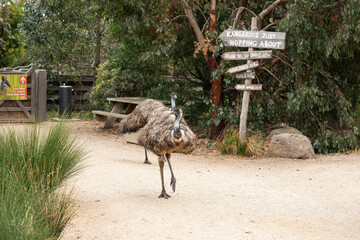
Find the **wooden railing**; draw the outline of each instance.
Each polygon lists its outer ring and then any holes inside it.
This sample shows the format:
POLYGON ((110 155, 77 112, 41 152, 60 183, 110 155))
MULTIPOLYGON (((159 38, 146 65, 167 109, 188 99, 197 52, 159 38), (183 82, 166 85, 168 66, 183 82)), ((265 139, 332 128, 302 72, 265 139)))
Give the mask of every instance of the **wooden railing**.
POLYGON ((59 105, 59 87, 64 84, 70 86, 72 86, 73 90, 72 99, 74 102, 74 110, 86 110, 90 109, 89 98, 88 94, 93 86, 96 80, 95 76, 87 75, 83 76, 65 75, 61 75, 59 81, 51 83, 53 85, 48 87, 48 98, 47 96, 48 109, 57 109, 59 105))

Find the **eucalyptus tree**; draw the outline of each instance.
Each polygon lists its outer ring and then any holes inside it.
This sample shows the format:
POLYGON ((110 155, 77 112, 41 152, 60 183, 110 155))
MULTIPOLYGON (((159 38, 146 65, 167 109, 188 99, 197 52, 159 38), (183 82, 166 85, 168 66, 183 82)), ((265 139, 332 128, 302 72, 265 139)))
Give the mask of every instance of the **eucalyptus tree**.
POLYGON ((52 0, 44 0, 40 1, 34 0, 26 0, 24 8, 24 20, 22 26, 26 39, 27 53, 34 62, 52 69, 58 72, 83 73, 88 72, 97 67, 101 62, 103 50, 102 41, 108 27, 106 15, 106 9, 96 1, 52 0))
MULTIPOLYGON (((300 129, 311 138, 315 148, 318 152, 335 152, 354 148, 357 143, 359 123, 355 123, 356 115, 356 109, 359 105, 360 75, 359 77, 360 67, 358 63, 360 59, 360 2, 356 0, 341 1, 323 0, 299 1, 294 6, 286 5, 288 14, 280 23, 280 30, 287 32, 287 48, 284 54, 278 54, 276 61, 286 63, 287 67, 274 71, 276 75, 281 76, 280 81, 272 82, 271 98, 274 102, 279 114, 286 122, 300 129)), ((279 118, 273 113, 274 120, 279 118)))
POLYGON ((20 35, 19 26, 22 20, 22 2, 4 0, 0 0, 0 67, 8 67, 13 65, 22 55, 24 50, 23 45, 22 39, 20 35))
MULTIPOLYGON (((256 71, 256 81, 263 83, 263 91, 252 94, 249 116, 252 129, 266 130, 279 125, 287 124, 298 128, 310 137, 318 152, 334 151, 352 148, 356 145, 357 128, 355 124, 355 110, 359 103, 359 64, 360 2, 356 0, 341 1, 325 0, 311 0, 303 1, 287 0, 262 1, 232 0, 162 0, 152 1, 140 0, 114 1, 102 0, 90 1, 28 0, 25 9, 25 17, 24 26, 27 34, 27 42, 32 55, 42 63, 51 64, 60 68, 67 66, 79 67, 79 63, 96 66, 100 64, 99 71, 103 71, 100 77, 99 91, 109 85, 103 92, 108 94, 111 86, 122 86, 114 94, 123 94, 125 88, 131 87, 131 93, 144 95, 159 96, 166 91, 162 86, 169 88, 176 85, 172 82, 167 82, 162 76, 171 75, 173 79, 181 79, 181 90, 191 89, 190 84, 202 87, 204 96, 209 99, 210 112, 207 116, 212 127, 212 138, 216 137, 222 129, 223 123, 237 123, 239 111, 237 107, 240 94, 233 89, 237 80, 225 73, 227 69, 237 63, 229 63, 221 60, 221 54, 227 50, 219 39, 220 33, 229 27, 233 27, 246 30, 250 28, 250 21, 253 16, 258 18, 258 30, 287 32, 285 51, 274 51, 272 60, 260 60, 260 66, 256 71), (102 66, 101 59, 110 59, 109 63, 102 66), (105 84, 111 80, 113 84, 105 84)), ((193 92, 191 98, 197 98, 200 94, 193 92)), ((196 115, 207 110, 197 109, 196 115)))

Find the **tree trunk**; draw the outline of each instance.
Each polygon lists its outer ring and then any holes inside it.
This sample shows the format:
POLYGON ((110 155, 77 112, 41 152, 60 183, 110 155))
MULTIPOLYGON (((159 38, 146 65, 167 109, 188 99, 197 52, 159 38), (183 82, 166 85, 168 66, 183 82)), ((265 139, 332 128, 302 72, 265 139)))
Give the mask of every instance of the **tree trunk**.
MULTIPOLYGON (((202 52, 206 61, 211 72, 213 72, 221 67, 213 55, 213 53, 206 48, 206 43, 202 32, 199 27, 190 7, 186 0, 180 0, 185 13, 188 18, 191 25, 194 31, 196 36, 202 52)), ((211 89, 210 98, 211 102, 215 109, 211 114, 211 118, 214 120, 216 119, 219 107, 223 105, 223 76, 215 76, 211 81, 211 89)), ((216 4, 216 0, 211 0, 210 16, 209 23, 209 31, 217 31, 217 21, 216 4)), ((223 124, 221 123, 217 125, 212 124, 211 131, 211 139, 216 139, 219 134, 223 128, 223 124)), ((215 41, 211 41, 210 44, 215 47, 215 41)))
MULTIPOLYGON (((211 117, 214 121, 217 118, 218 108, 223 105, 223 75, 221 76, 214 76, 211 82, 211 89, 210 96, 211 102, 215 109, 211 112, 211 117)), ((217 31, 218 27, 217 26, 216 0, 211 0, 210 16, 209 21, 209 31, 212 32, 217 31)), ((208 50, 205 57, 208 63, 211 72, 215 72, 220 66, 213 55, 213 53, 208 50)), ((212 123, 211 132, 211 139, 216 139, 222 130, 223 128, 223 123, 221 122, 217 125, 212 123)), ((215 39, 209 43, 213 46, 215 46, 215 39)))
POLYGON ((96 43, 95 56, 94 67, 97 68, 98 68, 101 63, 101 39, 102 35, 101 22, 101 15, 99 15, 98 18, 96 33, 96 43))

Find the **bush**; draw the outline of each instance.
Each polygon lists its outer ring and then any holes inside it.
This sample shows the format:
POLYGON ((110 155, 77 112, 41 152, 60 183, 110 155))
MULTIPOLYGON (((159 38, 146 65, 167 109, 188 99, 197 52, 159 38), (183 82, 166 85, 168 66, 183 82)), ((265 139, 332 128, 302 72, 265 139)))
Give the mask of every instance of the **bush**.
POLYGON ((0 191, 0 239, 49 239, 58 237, 72 215, 69 209, 69 196, 64 194, 59 194, 54 191, 66 180, 73 176, 82 168, 81 162, 84 158, 85 154, 84 149, 78 142, 76 138, 71 137, 69 128, 61 123, 51 127, 49 131, 41 131, 39 126, 27 127, 23 130, 17 131, 13 128, 8 130, 2 129, 0 132, 0 191))
POLYGON ((118 68, 112 68, 107 60, 104 64, 100 65, 97 71, 97 76, 96 83, 95 87, 91 90, 90 95, 90 102, 91 106, 95 109, 104 110, 110 110, 110 106, 107 100, 108 97, 114 97, 129 96, 133 95, 134 87, 135 83, 134 79, 138 79, 135 72, 122 71, 118 68))

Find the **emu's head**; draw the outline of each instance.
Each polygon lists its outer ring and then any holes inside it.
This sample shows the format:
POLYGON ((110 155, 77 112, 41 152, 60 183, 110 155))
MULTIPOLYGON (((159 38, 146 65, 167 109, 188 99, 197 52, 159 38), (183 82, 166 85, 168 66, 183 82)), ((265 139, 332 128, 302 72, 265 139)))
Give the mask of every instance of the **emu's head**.
POLYGON ((177 99, 177 94, 174 92, 172 92, 170 96, 171 98, 171 104, 172 108, 175 108, 176 107, 175 102, 176 97, 177 99))

